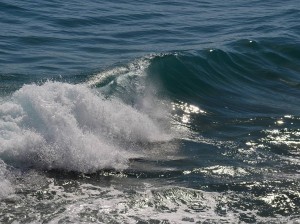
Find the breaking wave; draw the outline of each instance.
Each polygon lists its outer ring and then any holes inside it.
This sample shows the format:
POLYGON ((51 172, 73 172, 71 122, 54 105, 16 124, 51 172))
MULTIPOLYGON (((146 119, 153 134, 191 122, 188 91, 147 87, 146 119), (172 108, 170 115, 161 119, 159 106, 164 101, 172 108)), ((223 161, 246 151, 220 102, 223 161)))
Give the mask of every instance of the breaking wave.
POLYGON ((6 161, 23 166, 32 166, 45 169, 62 169, 71 171, 90 172, 105 168, 124 169, 127 165, 127 160, 132 156, 136 143, 167 141, 172 138, 159 123, 146 114, 139 111, 135 108, 127 105, 116 99, 106 99, 98 92, 82 84, 75 85, 64 83, 48 81, 42 85, 33 84, 24 86, 13 94, 10 100, 0 104, 0 115, 1 119, 0 126, 1 133, 0 138, 1 157, 6 161))

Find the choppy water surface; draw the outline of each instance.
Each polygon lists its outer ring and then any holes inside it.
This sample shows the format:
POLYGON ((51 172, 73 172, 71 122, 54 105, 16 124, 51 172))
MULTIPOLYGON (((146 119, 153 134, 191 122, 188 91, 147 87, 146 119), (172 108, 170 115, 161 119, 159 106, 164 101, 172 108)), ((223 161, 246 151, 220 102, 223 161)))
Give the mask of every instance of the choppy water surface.
POLYGON ((290 223, 300 223, 300 60, 299 23, 300 13, 297 1, 248 1, 212 2, 142 1, 80 2, 64 3, 56 1, 47 2, 15 1, 4 0, 0 5, 0 222, 5 223, 290 223))

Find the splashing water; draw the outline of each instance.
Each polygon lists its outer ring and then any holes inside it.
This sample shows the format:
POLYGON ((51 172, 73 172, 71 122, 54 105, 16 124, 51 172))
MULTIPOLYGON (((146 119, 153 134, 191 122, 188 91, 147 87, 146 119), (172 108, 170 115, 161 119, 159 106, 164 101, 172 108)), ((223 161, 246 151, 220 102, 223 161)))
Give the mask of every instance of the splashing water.
POLYGON ((91 89, 84 85, 74 85, 56 82, 47 82, 40 86, 33 84, 24 86, 12 95, 11 100, 0 105, 0 127, 1 133, 0 138, 1 157, 10 162, 47 169, 60 169, 83 172, 93 172, 105 168, 123 169, 127 167, 127 159, 133 156, 134 143, 143 142, 153 142, 170 140, 171 136, 165 133, 158 123, 147 115, 115 99, 106 100, 95 90, 91 89))

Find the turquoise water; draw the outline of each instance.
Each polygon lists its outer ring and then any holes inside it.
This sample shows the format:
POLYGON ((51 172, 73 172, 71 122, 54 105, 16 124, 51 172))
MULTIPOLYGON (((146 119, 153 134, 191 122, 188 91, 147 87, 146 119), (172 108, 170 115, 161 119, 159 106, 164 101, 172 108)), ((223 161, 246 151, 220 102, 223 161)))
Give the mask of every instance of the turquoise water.
POLYGON ((217 1, 213 2, 201 1, 188 2, 170 1, 84 1, 60 2, 6 1, 0 2, 0 218, 1 223, 300 223, 300 199, 300 98, 300 13, 298 1, 217 1))

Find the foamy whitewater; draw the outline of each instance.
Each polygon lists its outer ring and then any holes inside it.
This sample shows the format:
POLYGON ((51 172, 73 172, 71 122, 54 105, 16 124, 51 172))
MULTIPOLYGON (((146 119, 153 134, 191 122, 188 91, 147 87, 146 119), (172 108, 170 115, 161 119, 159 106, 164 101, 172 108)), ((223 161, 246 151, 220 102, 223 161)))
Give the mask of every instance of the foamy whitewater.
POLYGON ((91 172, 106 168, 123 169, 127 167, 128 160, 132 155, 132 150, 137 150, 134 145, 140 142, 157 142, 170 140, 171 136, 167 134, 159 124, 148 115, 141 112, 134 108, 127 105, 116 99, 106 99, 98 92, 82 84, 75 85, 49 81, 41 85, 32 84, 24 86, 13 94, 10 99, 0 105, 0 128, 1 132, 0 139, 1 158, 12 163, 28 167, 32 166, 43 169, 61 169, 70 171, 91 172))

